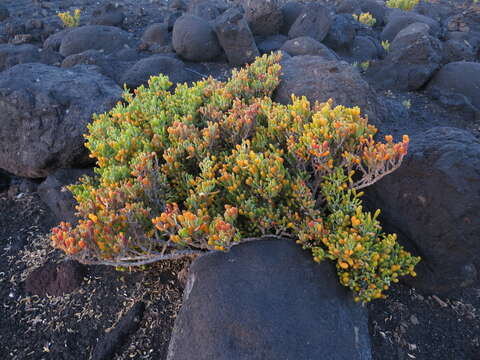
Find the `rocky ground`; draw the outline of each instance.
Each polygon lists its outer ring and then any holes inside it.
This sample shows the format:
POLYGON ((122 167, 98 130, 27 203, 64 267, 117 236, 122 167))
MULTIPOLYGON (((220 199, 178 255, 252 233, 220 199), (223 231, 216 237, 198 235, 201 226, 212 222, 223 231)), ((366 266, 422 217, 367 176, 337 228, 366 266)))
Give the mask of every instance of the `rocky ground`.
MULTIPOLYGON (((480 174, 480 4, 469 0, 432 0, 421 3, 410 13, 387 9, 381 1, 364 0, 280 1, 244 1, 245 13, 235 8, 237 1, 207 0, 119 0, 111 3, 86 0, 3 0, 0 4, 0 257, 0 353, 7 359, 165 359, 173 330, 181 345, 181 331, 172 329, 181 306, 186 262, 167 262, 129 271, 98 266, 87 267, 64 261, 64 256, 49 246, 48 230, 61 219, 74 220, 72 197, 60 189, 92 169, 81 137, 93 113, 106 111, 119 100, 123 83, 132 89, 146 83, 150 76, 165 72, 173 82, 191 82, 209 75, 225 80, 233 66, 245 64, 259 54, 281 49, 284 53, 282 83, 275 95, 276 101, 287 102, 292 91, 321 102, 330 97, 347 106, 359 105, 380 130, 380 134, 411 135, 411 151, 395 177, 387 177, 367 192, 367 205, 382 208, 382 220, 387 230, 397 232, 403 245, 423 257, 417 280, 407 280, 388 291, 389 298, 368 304, 368 329, 373 359, 480 359, 480 286, 479 281, 480 174), (80 28, 66 31, 56 13, 81 8, 80 28), (353 21, 351 14, 369 11, 378 21, 372 28, 353 21), (389 40, 389 52, 380 43, 389 40)), ((180 317, 186 319, 191 306, 204 306, 192 295, 180 317)), ((246 341, 250 328, 240 328, 234 338, 246 341)), ((223 291, 211 291, 207 303, 218 300, 223 291)), ((250 344, 262 344, 252 338, 250 344)))

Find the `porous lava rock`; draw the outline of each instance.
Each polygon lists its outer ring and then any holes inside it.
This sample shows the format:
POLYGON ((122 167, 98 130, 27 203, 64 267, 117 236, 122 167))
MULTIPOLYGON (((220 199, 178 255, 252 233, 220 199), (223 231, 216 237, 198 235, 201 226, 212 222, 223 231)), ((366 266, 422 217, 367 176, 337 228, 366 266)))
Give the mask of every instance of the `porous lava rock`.
POLYGON ((65 261, 59 264, 48 263, 32 271, 27 278, 25 282, 25 289, 29 294, 36 295, 43 297, 46 295, 55 296, 61 296, 67 293, 70 293, 80 286, 83 280, 85 271, 84 266, 75 261, 65 261))
POLYGON ((319 56, 327 60, 339 60, 339 58, 334 51, 328 48, 328 47, 312 38, 307 36, 288 40, 281 48, 281 50, 287 52, 290 56, 313 55, 319 56))
POLYGON ((221 50, 214 30, 210 24, 205 20, 199 17, 192 15, 184 15, 175 22, 173 29, 172 40, 173 47, 178 55, 187 60, 201 62, 215 59, 220 54, 221 50))
POLYGON ((278 34, 283 23, 283 14, 279 5, 279 1, 277 0, 260 1, 256 0, 242 0, 242 4, 245 14, 245 18, 250 27, 251 30, 254 35, 258 35, 265 36, 278 34))
POLYGON ((366 190, 369 207, 382 209, 381 222, 386 230, 396 232, 403 243, 416 254, 421 256, 422 260, 417 267, 418 276, 414 278, 408 277, 403 280, 423 291, 438 294, 469 285, 476 281, 480 262, 480 243, 477 238, 480 231, 480 156, 480 143, 469 131, 448 127, 436 127, 412 138, 408 154, 399 169, 366 190))
POLYGON ((112 80, 85 66, 80 66, 70 69, 66 69, 40 64, 31 63, 16 65, 0 74, 0 153, 0 167, 18 176, 34 178, 45 177, 58 168, 81 167, 91 162, 84 144, 83 134, 87 131, 86 125, 90 122, 93 113, 100 113, 111 109, 121 97, 121 90, 112 80))
POLYGON ((125 18, 125 15, 123 11, 123 7, 116 3, 108 2, 103 4, 92 12, 92 17, 89 24, 96 25, 115 26, 120 27, 122 26, 125 18))
POLYGON ((0 44, 0 72, 18 64, 29 63, 41 63, 51 65, 60 64, 63 59, 63 56, 56 52, 49 49, 42 49, 30 44, 12 45, 14 44, 0 44))
POLYGON ((66 33, 61 42, 59 51, 64 57, 83 52, 87 50, 101 50, 106 53, 111 53, 132 44, 131 35, 125 31, 113 26, 95 25, 89 25, 85 26, 81 26, 66 33))
POLYGON ((93 176, 93 169, 59 169, 47 177, 38 187, 37 191, 41 199, 53 212, 58 222, 65 221, 74 224, 78 221, 75 215, 76 209, 75 211, 76 202, 71 192, 65 187, 67 186, 76 183, 80 177, 86 175, 93 176))
POLYGON ((156 55, 140 60, 131 67, 125 74, 122 81, 130 89, 134 89, 141 85, 147 85, 148 81, 151 76, 157 76, 161 74, 168 76, 170 81, 175 84, 187 82, 192 79, 191 75, 185 70, 185 66, 183 62, 168 56, 160 55, 156 55))
POLYGON ((426 89, 428 93, 445 105, 455 105, 459 108, 468 108, 475 112, 480 112, 480 63, 476 62, 470 62, 463 61, 459 62, 452 62, 442 67, 434 76, 428 84, 426 89))
POLYGON ((306 56, 296 56, 282 61, 282 69, 281 82, 276 91, 275 100, 284 104, 291 102, 291 94, 295 94, 298 96, 305 96, 312 102, 316 101, 324 102, 331 98, 333 99, 335 104, 347 106, 359 106, 363 115, 368 115, 369 119, 371 123, 378 124, 382 122, 385 116, 385 107, 377 99, 376 93, 362 77, 357 69, 344 62, 334 61, 328 61, 321 57, 305 55, 306 56))
POLYGON ((291 26, 288 34, 290 38, 295 38, 303 36, 309 36, 321 42, 327 34, 333 22, 333 19, 329 9, 321 4, 314 2, 312 2, 305 5, 302 11, 291 26))
POLYGON ((252 33, 241 11, 235 8, 230 8, 215 20, 215 28, 218 39, 227 57, 229 63, 234 66, 237 66, 252 62, 259 55, 259 51, 257 47, 252 33))
POLYGON ((388 18, 386 26, 383 29, 381 35, 382 40, 387 40, 391 42, 401 30, 405 29, 405 28, 414 23, 423 23, 429 26, 429 32, 431 36, 438 37, 441 32, 441 28, 439 23, 435 20, 417 13, 410 11, 403 11, 395 9, 388 18))
POLYGON ((215 253, 198 258, 191 266, 184 294, 184 301, 176 320, 167 355, 168 360, 196 360, 285 359, 332 359, 367 360, 372 358, 368 330, 368 316, 365 308, 353 302, 352 294, 340 285, 333 264, 326 261, 319 264, 313 262, 309 253, 303 250, 291 240, 261 240, 235 246, 227 253, 215 253))
POLYGON ((429 34, 429 26, 423 23, 414 23, 399 32, 391 44, 387 57, 383 61, 375 63, 369 70, 369 73, 379 87, 384 89, 413 90, 418 90, 425 84, 439 67, 442 59, 442 46, 440 41, 429 34))

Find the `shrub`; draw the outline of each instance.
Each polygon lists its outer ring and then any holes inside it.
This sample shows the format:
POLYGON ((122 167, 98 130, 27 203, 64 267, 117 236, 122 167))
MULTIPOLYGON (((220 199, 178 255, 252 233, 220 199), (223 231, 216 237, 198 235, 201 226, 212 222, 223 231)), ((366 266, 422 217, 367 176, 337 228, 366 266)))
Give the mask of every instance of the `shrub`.
POLYGON ((68 11, 59 13, 57 15, 61 20, 64 26, 67 27, 76 27, 80 25, 81 10, 77 8, 73 11, 73 15, 69 12, 68 11))
POLYGON ((389 52, 390 48, 390 42, 387 40, 385 40, 381 42, 381 44, 383 48, 386 52, 389 52))
POLYGON ((376 21, 376 20, 371 14, 367 12, 368 13, 361 13, 360 15, 354 14, 352 14, 352 17, 357 21, 363 24, 371 27, 375 25, 376 21))
POLYGON ((419 2, 419 0, 387 0, 386 5, 391 8, 398 8, 403 10, 408 11, 412 10, 419 2))
POLYGON ((331 102, 310 104, 306 99, 293 96, 291 106, 272 102, 271 95, 279 83, 280 54, 258 58, 253 64, 234 73, 226 83, 209 78, 189 86, 179 84, 173 92, 168 91, 172 85, 165 76, 151 77, 148 88, 142 86, 132 94, 125 91, 124 100, 107 113, 96 115, 89 129, 86 145, 98 164, 95 177, 85 177, 70 189, 78 202, 78 226, 62 223, 52 231, 53 245, 82 262, 124 266, 138 265, 211 251, 223 251, 242 241, 269 234, 293 238, 318 261, 328 258, 335 261, 341 283, 355 291, 357 300, 367 301, 382 296, 382 291, 400 276, 413 273, 418 259, 403 250, 395 240, 395 236, 382 233, 377 217, 362 209, 359 191, 398 168, 407 150, 408 136, 396 144, 389 135, 384 143, 374 141, 376 128, 360 115, 360 108, 333 107, 331 102))

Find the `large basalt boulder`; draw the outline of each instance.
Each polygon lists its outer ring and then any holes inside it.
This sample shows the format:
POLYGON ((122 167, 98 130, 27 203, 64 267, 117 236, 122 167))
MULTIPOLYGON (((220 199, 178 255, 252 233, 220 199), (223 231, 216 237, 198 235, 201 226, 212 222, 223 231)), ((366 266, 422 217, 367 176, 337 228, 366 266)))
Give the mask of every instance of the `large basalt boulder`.
POLYGON ((480 143, 469 131, 446 127, 438 127, 413 137, 408 154, 400 168, 367 190, 367 199, 371 208, 378 208, 382 210, 381 221, 385 229, 398 233, 400 241, 423 259, 416 270, 419 275, 415 278, 404 278, 407 282, 424 291, 436 293, 441 293, 471 284, 478 278, 477 273, 480 262, 480 244, 479 240, 480 228, 480 154, 480 143))
POLYGON ((59 50, 63 56, 67 56, 83 52, 87 50, 101 50, 105 53, 111 53, 132 44, 131 35, 127 32, 113 26, 93 25, 89 25, 76 28, 66 33, 61 42, 59 50))
POLYGON ((439 40, 429 35, 429 26, 423 23, 414 23, 398 33, 390 46, 390 50, 386 58, 382 61, 374 64, 369 69, 368 73, 380 88, 389 89, 407 90, 411 91, 420 89, 430 78, 439 67, 442 59, 442 46, 439 40))
POLYGON ((56 218, 57 222, 63 221, 70 222, 72 225, 78 221, 75 215, 76 209, 75 211, 76 202, 71 192, 65 188, 67 186, 76 183, 79 178, 85 175, 93 176, 93 169, 59 169, 47 177, 38 187, 37 191, 41 199, 52 211, 56 218))
POLYGON ((375 59, 381 56, 383 49, 380 44, 375 38, 368 36, 356 36, 353 42, 351 50, 351 55, 354 60, 361 63, 361 62, 368 61, 375 59))
POLYGON ((219 16, 225 9, 223 7, 219 6, 218 2, 207 0, 202 1, 194 1, 189 4, 188 9, 188 13, 196 16, 208 21, 213 20, 219 16))
POLYGON ((65 36, 71 31, 75 29, 76 28, 66 28, 53 34, 49 36, 46 39, 43 44, 43 48, 46 49, 52 50, 58 52, 60 48, 62 42, 65 36))
POLYGON ((148 81, 151 76, 157 76, 161 74, 168 76, 170 81, 174 84, 187 82, 191 80, 192 78, 189 73, 185 70, 185 66, 183 62, 168 56, 159 55, 155 55, 141 60, 134 64, 125 74, 122 81, 128 88, 133 90, 141 85, 147 85, 148 81))
POLYGON ((382 40, 387 40, 391 42, 395 38, 398 33, 410 25, 414 23, 423 23, 428 25, 430 34, 435 37, 439 36, 441 32, 441 28, 439 23, 433 19, 410 11, 403 11, 395 9, 392 13, 387 19, 387 23, 382 32, 381 35, 382 40))
POLYGON ((333 21, 330 11, 328 8, 318 3, 312 2, 305 5, 302 11, 291 27, 288 34, 290 38, 295 38, 303 36, 309 36, 321 42, 326 36, 329 31, 333 21))
POLYGON ((183 304, 176 320, 167 355, 167 360, 188 360, 293 359, 336 359, 363 360, 371 359, 370 343, 367 324, 368 318, 365 308, 353 302, 351 294, 339 284, 333 265, 327 261, 317 264, 313 262, 309 253, 303 250, 291 240, 260 240, 233 247, 229 253, 210 254, 197 259, 191 266, 185 291, 183 304))
POLYGON ((282 6, 281 9, 283 17, 283 23, 281 29, 280 27, 280 32, 285 35, 287 35, 291 27, 298 17, 302 12, 304 7, 304 4, 297 1, 289 1, 282 6))
POLYGON ((446 105, 450 105, 457 104, 458 107, 466 107, 476 112, 480 112, 480 63, 474 62, 453 62, 446 65, 439 70, 428 84, 426 89, 428 93, 437 99, 442 103, 446 105))
POLYGON ((257 47, 252 33, 242 13, 237 9, 231 8, 218 17, 215 22, 215 28, 217 36, 230 64, 234 66, 239 66, 253 61, 259 55, 259 51, 257 47))
POLYGON ((242 5, 245 12, 245 18, 247 21, 253 34, 256 35, 266 36, 271 35, 278 34, 283 23, 283 14, 280 8, 278 0, 261 1, 255 0, 242 0, 242 5))
POLYGON ((171 35, 168 30, 168 24, 164 23, 155 23, 148 26, 144 32, 141 39, 142 43, 151 46, 163 46, 168 45, 171 41, 171 35))
POLYGON ((178 55, 187 60, 200 62, 212 60, 220 54, 221 49, 214 30, 210 24, 205 20, 196 16, 190 15, 184 15, 175 22, 173 29, 172 40, 173 47, 178 55))
POLYGON ((259 50, 260 54, 269 54, 272 52, 278 51, 288 39, 288 37, 284 35, 280 34, 276 34, 278 35, 273 35, 265 37, 260 37, 257 41, 257 46, 259 50))
POLYGON ((298 96, 305 96, 312 102, 316 101, 324 102, 331 98, 333 99, 335 104, 349 106, 359 106, 363 115, 368 115, 370 122, 378 124, 382 122, 385 116, 385 109, 383 105, 378 102, 376 93, 362 77, 357 69, 344 62, 332 61, 328 61, 321 57, 317 56, 296 56, 282 62, 282 71, 281 82, 276 92, 275 100, 285 104, 291 102, 291 94, 295 94, 298 96))
POLYGON ((289 40, 282 46, 281 50, 287 52, 290 56, 313 55, 319 56, 327 60, 339 60, 339 58, 334 51, 333 51, 326 46, 312 38, 307 36, 289 40))
POLYGON ((0 140, 0 167, 15 175, 32 178, 45 177, 58 168, 81 167, 90 163, 84 141, 83 135, 87 130, 86 126, 91 120, 92 114, 107 111, 120 100, 122 91, 112 80, 84 66, 66 69, 40 64, 20 64, 0 73, 0 140))
POLYGON ((475 61, 476 54, 475 49, 471 44, 465 41, 452 40, 448 40, 443 43, 442 54, 442 63, 447 64, 451 62, 468 61, 475 61))
POLYGON ((60 54, 49 49, 42 49, 30 44, 15 45, 9 44, 0 44, 0 72, 18 64, 38 62, 50 65, 59 64, 63 58, 60 54))
POLYGON ((125 15, 123 11, 123 7, 116 3, 106 2, 108 3, 103 4, 92 12, 92 17, 89 24, 96 25, 115 26, 120 27, 122 26, 125 18, 125 15))
POLYGON ((355 20, 349 15, 340 14, 335 16, 331 26, 323 42, 332 49, 336 51, 347 51, 351 49, 356 33, 356 27, 355 20))
POLYGON ((132 61, 123 61, 119 59, 122 58, 116 54, 112 57, 98 50, 88 50, 81 53, 71 55, 65 58, 61 63, 61 67, 66 68, 70 68, 79 65, 94 65, 91 68, 108 77, 114 80, 121 86, 123 86, 122 78, 124 74, 132 65, 132 61))

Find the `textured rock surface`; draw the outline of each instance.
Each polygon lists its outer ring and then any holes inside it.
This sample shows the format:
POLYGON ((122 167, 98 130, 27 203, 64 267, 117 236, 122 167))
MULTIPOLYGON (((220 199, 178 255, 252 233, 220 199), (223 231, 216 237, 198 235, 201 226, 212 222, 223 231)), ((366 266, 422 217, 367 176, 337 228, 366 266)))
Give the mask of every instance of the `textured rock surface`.
POLYGON ((429 35, 429 26, 423 23, 414 23, 399 32, 391 44, 387 57, 382 61, 375 64, 369 69, 369 73, 381 88, 390 89, 394 88, 400 90, 418 90, 425 84, 439 67, 442 59, 442 47, 439 40, 429 35))
POLYGON ((220 360, 261 359, 360 359, 364 360, 371 359, 370 341, 368 333, 366 309, 353 302, 351 294, 339 284, 333 265, 328 262, 317 264, 313 262, 310 255, 290 240, 263 240, 236 246, 228 253, 216 253, 199 258, 192 264, 184 295, 184 302, 176 321, 169 348, 168 360, 215 359, 220 360))
POLYGON ((187 60, 194 61, 206 61, 214 59, 219 55, 221 50, 215 32, 209 23, 204 19, 191 15, 184 15, 176 21, 173 29, 172 40, 173 47, 178 55, 187 60))
POLYGON ((215 23, 216 33, 222 48, 225 52, 228 60, 231 65, 236 66, 251 62, 260 54, 250 29, 242 13, 237 9, 231 8, 217 18, 215 23))
POLYGON ((283 61, 281 83, 276 92, 275 100, 285 104, 291 102, 291 94, 294 93, 300 96, 305 95, 311 102, 315 101, 326 102, 330 97, 334 99, 335 104, 349 106, 359 106, 363 114, 367 115, 372 123, 380 123, 383 119, 385 115, 385 108, 378 102, 376 93, 361 76, 359 72, 353 67, 347 63, 335 61, 327 61, 321 57, 317 56, 297 56, 283 61))
POLYGON ((107 111, 120 99, 121 89, 111 80, 85 66, 81 66, 70 69, 65 69, 39 64, 23 64, 15 66, 0 74, 0 156, 0 167, 18 176, 31 177, 45 177, 58 168, 65 168, 85 165, 90 162, 85 148, 83 135, 86 131, 86 126, 91 120, 92 114, 107 111))
POLYGON ((89 25, 87 26, 82 26, 69 31, 63 38, 59 50, 63 56, 67 56, 83 52, 87 50, 101 50, 106 53, 111 53, 131 44, 131 38, 128 32, 122 30, 116 27, 111 26, 93 25, 89 25))
POLYGON ((48 176, 46 180, 41 183, 37 191, 42 200, 52 211, 55 215, 57 222, 64 221, 72 223, 76 223, 75 208, 76 202, 70 191, 65 188, 67 186, 76 183, 79 178, 84 175, 93 175, 93 169, 60 169, 48 176))
POLYGON ((404 279, 424 291, 438 293, 444 292, 470 284, 477 279, 477 269, 480 262, 480 244, 478 238, 480 231, 480 148, 480 142, 466 130, 439 126, 415 137, 410 146, 409 153, 401 166, 395 173, 384 178, 367 191, 368 200, 372 208, 382 208, 381 220, 385 227, 398 233, 401 239, 415 252, 422 257, 422 261, 417 267, 418 277, 404 279))
POLYGON ((427 85, 427 91, 446 105, 453 104, 457 104, 457 107, 467 107, 476 112, 480 112, 480 63, 472 62, 454 62, 448 64, 441 68, 427 85))

